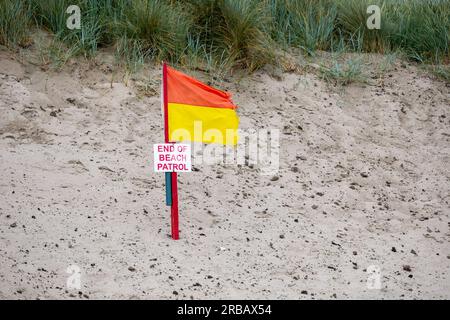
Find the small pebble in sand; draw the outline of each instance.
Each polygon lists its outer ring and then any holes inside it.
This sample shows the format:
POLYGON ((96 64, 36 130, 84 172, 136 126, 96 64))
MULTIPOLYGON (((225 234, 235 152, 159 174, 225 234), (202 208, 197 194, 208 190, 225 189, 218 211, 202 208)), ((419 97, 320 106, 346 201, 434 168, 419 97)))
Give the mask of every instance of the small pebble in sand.
POLYGON ((408 265, 403 265, 403 270, 409 272, 411 272, 411 267, 408 265))

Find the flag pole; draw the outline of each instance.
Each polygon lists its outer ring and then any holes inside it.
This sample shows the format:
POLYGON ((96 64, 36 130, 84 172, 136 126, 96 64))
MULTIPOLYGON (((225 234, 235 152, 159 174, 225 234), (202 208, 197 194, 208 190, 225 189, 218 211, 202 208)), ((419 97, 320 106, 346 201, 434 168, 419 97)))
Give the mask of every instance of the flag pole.
MULTIPOLYGON (((166 65, 164 61, 162 61, 162 96, 161 94, 163 112, 164 130, 164 139, 165 143, 168 143, 168 118, 167 105, 166 101, 167 101, 166 89, 167 85, 166 76, 166 65)), ((166 205, 171 207, 172 203, 172 197, 171 176, 171 172, 165 172, 165 176, 166 198, 166 205)))
POLYGON ((167 82, 167 67, 165 62, 163 60, 163 97, 164 119, 164 135, 165 143, 169 143, 168 124, 168 103, 167 82))
MULTIPOLYGON (((165 172, 166 188, 166 204, 171 206, 171 233, 172 239, 177 240, 179 239, 179 233, 178 210, 178 201, 177 178, 177 172, 165 172)), ((164 118, 164 129, 165 143, 170 143, 169 139, 168 120, 168 102, 167 79, 167 66, 165 62, 163 62, 163 96, 164 118)))
POLYGON ((177 179, 177 172, 173 172, 171 173, 172 177, 172 202, 171 211, 172 233, 172 239, 177 240, 179 239, 179 231, 178 210, 178 200, 177 179))

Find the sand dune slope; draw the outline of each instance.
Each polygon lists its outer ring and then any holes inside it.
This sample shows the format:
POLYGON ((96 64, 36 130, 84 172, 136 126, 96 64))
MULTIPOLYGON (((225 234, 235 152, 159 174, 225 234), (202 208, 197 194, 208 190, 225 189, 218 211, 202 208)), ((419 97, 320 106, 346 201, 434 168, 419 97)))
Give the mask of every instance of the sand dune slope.
MULTIPOLYGON (((198 166, 199 171, 180 175, 181 240, 176 242, 169 238, 169 212, 164 203, 163 175, 152 172, 152 145, 163 141, 159 96, 139 96, 133 85, 115 81, 110 85, 110 74, 93 70, 82 72, 77 67, 57 73, 18 63, 6 54, 0 54, 0 298, 60 299, 71 298, 236 298, 314 299, 333 298, 450 298, 450 103, 449 88, 409 65, 392 71, 382 84, 349 86, 343 90, 332 90, 313 74, 287 74, 276 80, 262 70, 237 83, 225 82, 224 88, 233 92, 244 129, 277 128, 281 130, 280 169, 275 176, 261 175, 257 167, 229 165, 198 166), (67 288, 67 267, 77 265, 81 273, 81 290, 67 288), (380 270, 381 289, 370 289, 368 270, 380 270)), ((158 80, 159 74, 155 68, 148 75, 158 80)))

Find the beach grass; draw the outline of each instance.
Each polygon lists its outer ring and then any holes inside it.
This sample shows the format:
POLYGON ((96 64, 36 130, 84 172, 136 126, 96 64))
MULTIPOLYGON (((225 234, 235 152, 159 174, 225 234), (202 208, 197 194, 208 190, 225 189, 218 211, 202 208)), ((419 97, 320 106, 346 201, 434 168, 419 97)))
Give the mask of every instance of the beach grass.
MULTIPOLYGON (((264 0, 135 0, 26 0, 22 1, 0 0, 0 45, 12 48, 29 44, 34 27, 44 29, 65 45, 75 55, 94 56, 101 47, 115 46, 117 54, 131 70, 137 70, 143 62, 164 60, 193 68, 226 69, 240 68, 254 70, 277 61, 277 51, 298 48, 311 57, 318 51, 368 52, 385 54, 391 52, 402 52, 408 59, 426 64, 449 65, 450 1, 446 0, 264 0), (69 15, 66 11, 68 6, 76 4, 81 8, 81 28, 71 30, 65 25, 69 15), (368 6, 376 4, 381 10, 381 29, 370 29, 366 26, 368 6)), ((344 70, 337 65, 331 73, 338 73, 344 70)))

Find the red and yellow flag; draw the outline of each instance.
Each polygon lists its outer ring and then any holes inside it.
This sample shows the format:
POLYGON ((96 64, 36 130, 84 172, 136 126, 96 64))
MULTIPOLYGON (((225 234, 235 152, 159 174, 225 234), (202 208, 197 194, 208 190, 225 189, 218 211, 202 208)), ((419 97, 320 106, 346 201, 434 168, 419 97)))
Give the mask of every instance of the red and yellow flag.
POLYGON ((237 106, 231 101, 231 94, 211 87, 185 74, 165 65, 165 71, 163 75, 165 78, 165 94, 167 114, 166 119, 167 133, 169 141, 191 141, 207 143, 215 143, 236 145, 238 140, 237 132, 239 121, 236 111, 237 106))

